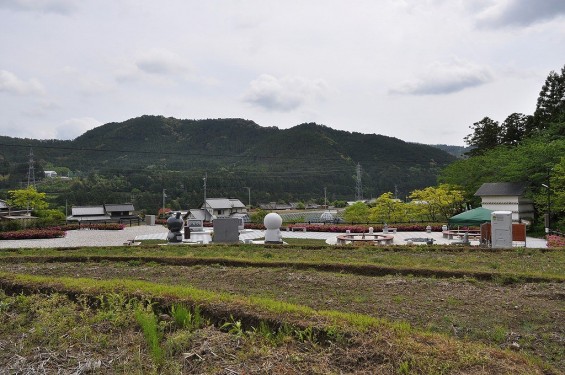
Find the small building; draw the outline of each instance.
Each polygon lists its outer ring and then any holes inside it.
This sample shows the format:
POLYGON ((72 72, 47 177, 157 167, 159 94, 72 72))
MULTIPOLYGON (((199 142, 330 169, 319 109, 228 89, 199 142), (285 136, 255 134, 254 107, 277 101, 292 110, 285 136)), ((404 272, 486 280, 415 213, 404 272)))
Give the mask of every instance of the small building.
POLYGON ((45 177, 48 178, 56 178, 57 176, 57 172, 55 171, 46 171, 48 170, 44 171, 45 177))
POLYGON ((73 206, 71 210, 72 214, 67 217, 67 221, 90 222, 120 222, 129 221, 130 223, 135 220, 139 224, 140 220, 139 216, 134 214, 135 210, 133 204, 129 203, 123 204, 107 204, 92 206, 73 206))
POLYGON ((134 219, 138 219, 138 216, 134 214, 135 210, 133 204, 129 203, 123 204, 104 204, 104 208, 107 215, 108 214, 112 220, 134 219))
POLYGON ((482 201, 481 205, 485 208, 494 211, 512 211, 512 221, 517 222, 523 220, 530 220, 534 218, 534 209, 533 202, 524 196, 529 185, 527 182, 503 182, 501 183, 484 183, 477 191, 474 195, 480 197, 482 201))
POLYGON ((208 198, 202 205, 200 209, 191 209, 189 212, 188 218, 202 220, 208 222, 212 221, 217 218, 225 218, 236 217, 246 222, 250 220, 249 219, 246 206, 238 199, 226 198, 208 198))
POLYGON ((73 206, 71 209, 71 215, 67 217, 67 221, 90 222, 106 222, 111 220, 111 217, 105 212, 104 205, 99 205, 95 206, 73 206))

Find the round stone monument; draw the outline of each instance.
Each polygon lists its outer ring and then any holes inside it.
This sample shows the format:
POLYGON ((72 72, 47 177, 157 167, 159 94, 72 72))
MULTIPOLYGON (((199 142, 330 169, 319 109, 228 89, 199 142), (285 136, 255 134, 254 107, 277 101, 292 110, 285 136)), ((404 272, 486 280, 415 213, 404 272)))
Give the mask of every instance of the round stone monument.
POLYGON ((282 224, 282 219, 280 215, 276 213, 270 213, 265 216, 264 220, 264 224, 266 228, 265 237, 265 243, 279 244, 283 244, 282 237, 280 232, 280 228, 282 224))

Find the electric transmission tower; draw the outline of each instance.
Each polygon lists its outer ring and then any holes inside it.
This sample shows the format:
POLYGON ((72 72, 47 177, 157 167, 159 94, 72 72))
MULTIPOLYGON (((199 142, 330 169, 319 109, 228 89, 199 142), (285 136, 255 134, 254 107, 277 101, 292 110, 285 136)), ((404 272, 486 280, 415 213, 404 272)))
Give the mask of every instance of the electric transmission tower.
POLYGON ((34 163, 33 152, 31 148, 30 147, 29 161, 28 174, 27 185, 28 189, 31 186, 35 187, 35 182, 34 163))
POLYGON ((355 200, 358 201, 362 201, 363 199, 362 182, 361 178, 362 170, 361 166, 358 162, 356 169, 356 181, 355 196, 355 200))

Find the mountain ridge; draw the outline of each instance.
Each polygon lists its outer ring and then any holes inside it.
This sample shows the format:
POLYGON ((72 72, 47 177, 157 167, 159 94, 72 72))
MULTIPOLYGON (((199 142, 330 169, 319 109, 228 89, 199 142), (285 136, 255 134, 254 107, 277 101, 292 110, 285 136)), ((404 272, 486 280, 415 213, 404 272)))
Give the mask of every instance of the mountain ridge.
POLYGON ((411 143, 390 136, 344 131, 313 123, 303 123, 287 129, 261 126, 252 121, 237 118, 193 120, 146 115, 119 122, 111 122, 92 129, 71 141, 20 139, 0 136, 0 144, 14 143, 13 147, 5 147, 2 156, 5 164, 24 164, 29 157, 30 147, 41 166, 65 167, 82 174, 97 173, 111 175, 144 175, 156 181, 156 173, 175 172, 182 178, 193 178, 207 174, 212 178, 217 176, 220 193, 226 194, 243 186, 256 185, 266 192, 272 191, 275 198, 289 190, 293 195, 306 194, 323 183, 340 198, 350 197, 354 193, 356 164, 362 164, 364 192, 367 196, 374 196, 386 191, 400 191, 404 196, 414 189, 434 185, 440 169, 455 160, 454 156, 433 146, 411 143))

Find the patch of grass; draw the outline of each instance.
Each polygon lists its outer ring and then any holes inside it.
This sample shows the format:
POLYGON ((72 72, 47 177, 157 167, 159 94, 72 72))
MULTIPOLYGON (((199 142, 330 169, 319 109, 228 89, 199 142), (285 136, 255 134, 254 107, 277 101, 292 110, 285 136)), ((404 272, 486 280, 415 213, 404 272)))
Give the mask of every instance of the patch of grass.
POLYGON ((396 295, 392 297, 393 302, 400 304, 406 301, 406 296, 400 295, 396 295))
POLYGON ((488 337, 493 341, 499 344, 505 343, 507 335, 507 330, 505 327, 497 325, 497 326, 493 327, 488 333, 488 337))
POLYGON ((158 367, 162 365, 164 358, 164 352, 160 344, 162 337, 156 315, 151 311, 147 311, 146 309, 138 308, 135 312, 135 318, 142 330, 148 346, 150 350, 151 356, 156 366, 158 367))
POLYGON ((192 330, 200 328, 207 324, 206 319, 202 315, 198 306, 195 307, 193 312, 189 308, 182 304, 173 304, 171 307, 171 314, 177 326, 178 327, 183 329, 192 330))
MULTIPOLYGON (((479 249, 468 250, 446 246, 420 247, 358 247, 344 248, 305 243, 301 245, 292 244, 284 247, 284 251, 273 251, 273 247, 243 244, 239 245, 213 245, 199 246, 197 253, 193 247, 179 246, 157 246, 76 248, 72 249, 20 249, 16 252, 12 251, 0 251, 0 261, 10 261, 10 258, 31 258, 39 260, 49 257, 64 257, 70 261, 73 256, 79 261, 94 260, 101 257, 114 258, 121 256, 142 258, 144 262, 158 262, 164 258, 172 257, 222 260, 236 260, 248 262, 284 262, 311 263, 313 268, 325 264, 332 264, 358 266, 374 266, 378 263, 391 269, 418 270, 458 271, 463 275, 473 275, 473 273, 488 273, 498 275, 515 275, 521 279, 536 277, 548 278, 565 282, 565 252, 556 250, 540 249, 517 249, 503 250, 491 249, 487 250, 479 249)), ((133 266, 142 259, 130 259, 133 266)))

